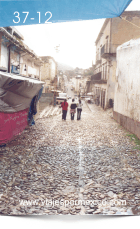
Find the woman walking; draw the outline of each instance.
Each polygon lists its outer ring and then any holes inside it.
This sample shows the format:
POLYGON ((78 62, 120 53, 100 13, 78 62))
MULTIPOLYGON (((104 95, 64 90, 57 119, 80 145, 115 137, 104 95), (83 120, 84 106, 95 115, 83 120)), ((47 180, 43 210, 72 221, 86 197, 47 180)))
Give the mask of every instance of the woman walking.
POLYGON ((63 119, 66 120, 67 111, 68 107, 68 104, 65 98, 64 103, 63 101, 61 105, 62 109, 62 121, 63 119))
POLYGON ((76 112, 76 108, 77 106, 75 102, 74 101, 76 100, 72 99, 72 102, 70 108, 72 109, 70 110, 71 116, 71 120, 74 120, 74 115, 76 112))
POLYGON ((81 118, 82 107, 83 103, 82 105, 81 101, 80 99, 77 107, 77 120, 80 120, 81 118))

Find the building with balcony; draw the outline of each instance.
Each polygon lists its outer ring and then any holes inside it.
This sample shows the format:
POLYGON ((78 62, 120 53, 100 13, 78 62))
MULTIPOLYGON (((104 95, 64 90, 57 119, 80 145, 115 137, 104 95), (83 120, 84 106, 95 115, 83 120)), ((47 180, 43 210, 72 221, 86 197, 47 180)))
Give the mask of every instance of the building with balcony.
POLYGON ((10 26, 5 28, 1 27, 0 28, 0 71, 16 74, 20 74, 22 76, 35 78, 40 80, 41 78, 40 71, 41 65, 42 67, 43 62, 34 52, 34 51, 29 48, 24 42, 24 38, 20 32, 14 27, 10 26))
POLYGON ((140 29, 136 26, 140 26, 140 11, 126 11, 120 16, 122 17, 110 18, 106 19, 99 33, 95 43, 96 45, 96 62, 95 67, 94 74, 91 78, 91 82, 95 97, 98 98, 98 104, 104 108, 102 109, 105 109, 111 107, 113 103, 114 99, 114 95, 116 79, 116 50, 118 46, 132 39, 136 39, 140 37, 140 29))

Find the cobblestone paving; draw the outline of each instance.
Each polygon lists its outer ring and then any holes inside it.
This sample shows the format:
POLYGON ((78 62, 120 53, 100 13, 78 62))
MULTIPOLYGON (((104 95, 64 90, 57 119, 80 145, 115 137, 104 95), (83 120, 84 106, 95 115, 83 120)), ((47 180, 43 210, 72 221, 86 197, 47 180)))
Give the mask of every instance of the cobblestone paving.
POLYGON ((136 214, 140 214, 140 153, 126 135, 126 131, 122 128, 104 111, 95 105, 88 105, 84 104, 82 114, 82 120, 78 121, 77 120, 71 121, 69 111, 66 121, 61 121, 61 114, 50 118, 37 119, 35 126, 28 128, 19 136, 8 144, 5 148, 1 148, 0 155, 0 213, 12 215, 43 214, 76 214, 80 215, 89 214, 120 214, 125 215, 136 214))

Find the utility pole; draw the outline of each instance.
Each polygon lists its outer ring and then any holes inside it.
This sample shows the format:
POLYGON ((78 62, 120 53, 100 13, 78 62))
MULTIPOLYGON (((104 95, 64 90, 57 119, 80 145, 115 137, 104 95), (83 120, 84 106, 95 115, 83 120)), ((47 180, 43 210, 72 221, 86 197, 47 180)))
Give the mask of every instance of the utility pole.
MULTIPOLYGON (((54 106, 56 106, 56 101, 57 87, 57 81, 58 75, 57 77, 58 69, 58 65, 56 61, 56 72, 54 82, 54 106), (55 79, 56 81, 56 86, 55 83, 55 79)), ((59 51, 60 44, 54 47, 57 54, 58 52, 59 54, 60 49, 59 51)))

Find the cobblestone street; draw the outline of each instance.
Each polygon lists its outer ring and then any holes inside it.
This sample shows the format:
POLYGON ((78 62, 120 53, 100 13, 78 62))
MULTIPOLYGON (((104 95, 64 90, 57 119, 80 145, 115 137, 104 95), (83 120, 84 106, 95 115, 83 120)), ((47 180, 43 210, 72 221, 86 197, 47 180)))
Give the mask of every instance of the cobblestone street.
POLYGON ((69 111, 68 112, 66 121, 62 121, 61 114, 47 118, 41 118, 36 121, 36 125, 25 129, 23 133, 8 144, 5 148, 1 148, 0 155, 0 175, 1 179, 0 184, 0 213, 14 215, 41 214, 74 214, 78 215, 91 214, 120 214, 125 215, 136 214, 140 214, 140 152, 135 148, 135 144, 126 136, 127 132, 110 116, 108 111, 104 111, 99 107, 95 105, 88 105, 84 103, 81 120, 77 122, 75 114, 75 120, 71 122, 69 111), (66 204, 61 206, 57 204, 51 206, 51 200, 61 201, 62 199, 66 204), (76 200, 83 204, 71 204, 76 200), (46 199, 50 201, 50 206, 46 205, 46 199), (88 201, 92 201, 92 204, 88 204, 88 201))

